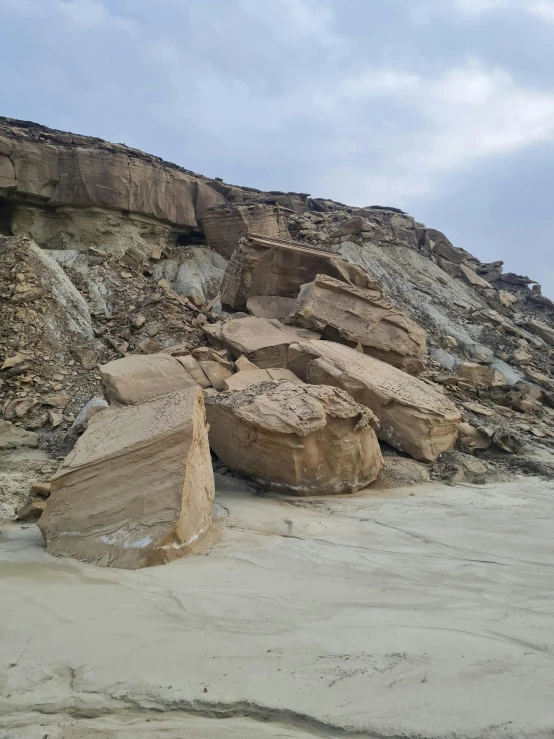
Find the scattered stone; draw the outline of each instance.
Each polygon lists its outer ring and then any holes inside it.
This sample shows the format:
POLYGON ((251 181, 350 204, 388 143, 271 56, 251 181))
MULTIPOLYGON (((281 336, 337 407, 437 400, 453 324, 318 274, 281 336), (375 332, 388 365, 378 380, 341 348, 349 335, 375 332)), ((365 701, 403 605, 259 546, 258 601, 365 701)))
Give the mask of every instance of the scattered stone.
POLYGON ((41 498, 34 498, 29 501, 23 506, 17 510, 17 516, 18 520, 28 523, 37 523, 42 516, 46 508, 47 501, 41 498))
POLYGON ((459 368, 457 372, 457 377, 465 383, 475 387, 486 387, 501 386, 507 384, 504 375, 499 371, 491 367, 474 363, 464 362, 459 368))
POLYGON ((38 436, 36 433, 27 431, 5 420, 0 420, 0 450, 16 449, 24 447, 38 447, 38 436))
POLYGON ((195 387, 197 383, 191 377, 178 358, 163 354, 147 355, 149 356, 135 355, 112 361, 100 367, 100 376, 106 399, 111 403, 116 402, 128 405, 134 405, 175 391, 195 387))

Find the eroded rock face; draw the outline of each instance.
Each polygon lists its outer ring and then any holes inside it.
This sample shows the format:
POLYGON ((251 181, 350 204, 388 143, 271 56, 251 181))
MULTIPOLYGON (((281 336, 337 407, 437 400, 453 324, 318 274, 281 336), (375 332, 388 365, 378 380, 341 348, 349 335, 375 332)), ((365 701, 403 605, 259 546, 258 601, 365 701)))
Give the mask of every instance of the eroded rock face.
POLYGON ((426 354, 426 332, 383 298, 382 290, 378 282, 370 288, 360 288, 324 275, 317 275, 314 282, 303 285, 290 320, 300 326, 317 331, 325 338, 335 339, 351 346, 362 345, 363 352, 412 374, 417 374, 425 368, 426 354))
POLYGON ((203 327, 213 345, 221 345, 226 348, 237 358, 243 355, 259 368, 287 368, 287 349, 290 344, 301 340, 318 338, 317 334, 311 331, 284 325, 277 320, 252 317, 245 317, 203 327))
POLYGON ((210 526, 214 487, 203 399, 201 389, 190 389, 132 406, 106 410, 92 417, 87 429, 52 480, 50 497, 39 523, 49 553, 58 556, 69 556, 99 565, 132 569, 167 563, 190 552, 192 546, 210 526))
POLYGON ((286 219, 279 207, 259 204, 242 205, 237 204, 222 206, 216 206, 208 208, 204 216, 203 224, 206 235, 208 245, 218 253, 229 259, 237 247, 242 234, 257 234, 268 237, 289 239, 289 234, 286 219))
POLYGON ((348 347, 325 341, 291 344, 288 353, 288 366, 295 374, 309 383, 331 385, 345 390, 359 403, 371 409, 381 423, 377 435, 389 444, 423 462, 434 462, 440 454, 453 446, 456 440, 461 413, 438 389, 372 357, 360 353, 348 347))
POLYGON ((207 398, 207 416, 210 427, 210 443, 213 450, 227 466, 248 476, 268 489, 298 495, 326 495, 354 492, 374 482, 383 464, 380 450, 373 428, 375 421, 373 414, 352 400, 349 395, 333 387, 312 387, 302 384, 286 382, 278 383, 269 382, 251 386, 243 391, 207 398))
POLYGON ((296 298, 302 285, 313 281, 318 274, 323 274, 362 288, 369 287, 374 282, 366 271, 348 262, 333 254, 294 242, 252 236, 241 240, 239 246, 233 254, 223 277, 221 287, 221 301, 224 308, 231 310, 245 310, 249 299, 259 296, 273 296, 287 298, 296 298))

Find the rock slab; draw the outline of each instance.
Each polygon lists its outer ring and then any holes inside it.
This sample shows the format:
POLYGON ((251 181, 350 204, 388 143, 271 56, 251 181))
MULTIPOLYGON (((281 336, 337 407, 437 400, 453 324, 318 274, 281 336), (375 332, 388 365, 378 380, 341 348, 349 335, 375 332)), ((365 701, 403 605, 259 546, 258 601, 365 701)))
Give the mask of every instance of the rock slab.
POLYGON ((91 419, 87 429, 52 480, 51 494, 39 524, 49 554, 72 557, 99 565, 132 569, 167 563, 190 552, 193 545, 207 530, 211 522, 214 485, 202 391, 198 388, 173 393, 136 405, 106 410, 91 419))
POLYGON ((320 332, 324 338, 334 339, 353 347, 360 343, 365 353, 412 374, 418 374, 425 368, 426 356, 426 331, 385 300, 380 284, 376 282, 369 288, 361 288, 325 275, 317 275, 313 282, 303 285, 290 320, 299 326, 320 332))
POLYGON ((381 423, 377 433, 380 438, 396 448, 423 462, 434 462, 441 453, 453 447, 456 440, 461 413, 437 388, 400 370, 345 346, 325 341, 290 344, 288 355, 289 367, 299 377, 313 384, 333 385, 346 391, 359 403, 371 409, 381 423))
POLYGON ((373 427, 376 418, 368 409, 358 404, 346 393, 333 387, 317 387, 284 381, 280 383, 268 382, 251 386, 240 392, 223 394, 207 399, 207 416, 210 426, 210 443, 214 451, 227 466, 251 478, 265 489, 296 495, 328 495, 354 492, 368 485, 375 480, 383 465, 379 446, 373 427))

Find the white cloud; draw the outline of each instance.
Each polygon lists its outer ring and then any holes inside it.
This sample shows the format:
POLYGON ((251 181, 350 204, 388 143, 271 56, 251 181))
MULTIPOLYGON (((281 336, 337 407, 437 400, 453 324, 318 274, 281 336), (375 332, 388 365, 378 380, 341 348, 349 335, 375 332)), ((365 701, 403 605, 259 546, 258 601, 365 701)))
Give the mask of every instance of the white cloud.
POLYGON ((531 2, 528 9, 530 13, 546 21, 554 23, 554 0, 538 0, 535 2, 531 2))

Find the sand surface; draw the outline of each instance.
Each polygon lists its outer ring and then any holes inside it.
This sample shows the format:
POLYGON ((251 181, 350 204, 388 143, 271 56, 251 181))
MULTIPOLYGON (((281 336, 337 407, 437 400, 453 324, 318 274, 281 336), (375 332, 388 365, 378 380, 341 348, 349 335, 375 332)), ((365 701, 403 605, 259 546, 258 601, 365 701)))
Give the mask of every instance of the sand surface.
POLYGON ((247 485, 219 477, 215 537, 199 554, 166 566, 137 571, 108 570, 46 555, 37 528, 8 527, 0 536, 0 739, 145 737, 254 739, 341 736, 435 739, 554 737, 554 484, 531 479, 485 487, 427 485, 418 488, 329 499, 278 500, 253 496, 247 485))

